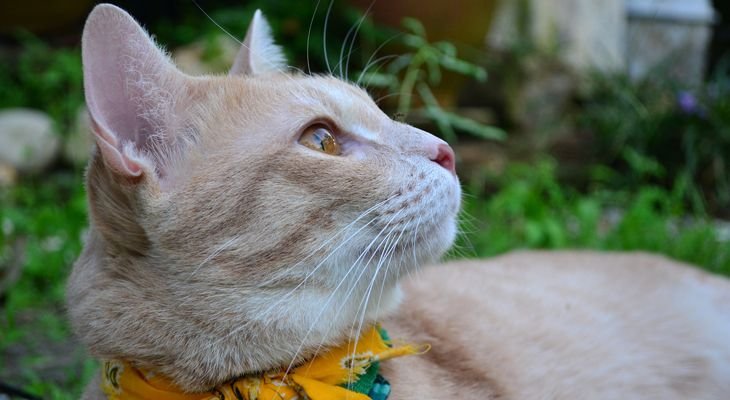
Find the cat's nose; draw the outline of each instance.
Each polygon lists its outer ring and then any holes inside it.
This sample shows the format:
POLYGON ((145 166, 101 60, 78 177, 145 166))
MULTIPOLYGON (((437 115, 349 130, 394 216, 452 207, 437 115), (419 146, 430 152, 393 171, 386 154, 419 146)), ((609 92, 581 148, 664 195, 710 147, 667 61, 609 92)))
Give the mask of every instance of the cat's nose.
POLYGON ((451 147, 447 144, 443 143, 439 143, 435 152, 434 151, 435 156, 432 156, 431 161, 435 162, 450 172, 454 175, 456 175, 455 166, 455 155, 451 147))

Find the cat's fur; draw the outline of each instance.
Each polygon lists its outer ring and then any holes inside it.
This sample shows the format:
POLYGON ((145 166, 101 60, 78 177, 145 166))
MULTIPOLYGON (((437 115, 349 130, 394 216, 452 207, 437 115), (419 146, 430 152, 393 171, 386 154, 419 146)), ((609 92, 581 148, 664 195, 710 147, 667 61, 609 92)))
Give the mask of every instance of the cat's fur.
MULTIPOLYGON (((257 13, 229 77, 188 77, 177 70, 129 15, 114 6, 100 5, 89 15, 83 37, 85 92, 97 144, 87 174, 91 224, 89 238, 68 283, 69 314, 76 333, 97 358, 123 360, 170 377, 184 390, 201 391, 246 373, 280 367, 312 357, 320 348, 346 341, 364 325, 383 318, 393 337, 434 345, 428 354, 384 362, 385 375, 393 385, 393 399, 478 398, 718 398, 730 392, 730 286, 726 281, 654 256, 528 253, 508 256, 488 262, 462 262, 419 273, 400 290, 397 278, 412 274, 419 265, 437 260, 453 241, 460 191, 453 170, 453 154, 440 139, 386 117, 363 90, 336 79, 284 72, 283 55, 272 42, 267 22, 257 13), (319 153, 298 143, 299 135, 314 121, 325 122, 337 130, 344 151, 340 157, 319 153)), ((91 383, 84 398, 103 399, 97 382, 91 383)))

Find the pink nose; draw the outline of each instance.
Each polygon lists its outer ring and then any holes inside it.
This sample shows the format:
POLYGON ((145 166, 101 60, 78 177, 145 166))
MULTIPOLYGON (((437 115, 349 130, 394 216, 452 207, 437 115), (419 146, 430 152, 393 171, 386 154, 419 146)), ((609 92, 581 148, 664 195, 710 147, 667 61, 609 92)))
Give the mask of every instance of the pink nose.
POLYGON ((455 166, 455 156, 453 151, 449 145, 443 143, 438 145, 436 154, 435 158, 430 159, 437 163, 444 168, 449 171, 454 175, 456 175, 455 166))

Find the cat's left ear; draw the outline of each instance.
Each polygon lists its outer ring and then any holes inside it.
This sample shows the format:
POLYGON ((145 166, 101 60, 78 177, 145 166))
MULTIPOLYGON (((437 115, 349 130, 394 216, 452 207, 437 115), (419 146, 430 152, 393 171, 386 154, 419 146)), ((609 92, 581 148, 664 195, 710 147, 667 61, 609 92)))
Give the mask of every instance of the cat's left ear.
POLYGON ((231 69, 229 75, 256 75, 269 72, 282 71, 286 68, 286 60, 282 49, 274 42, 270 26, 264 17, 260 10, 256 10, 248 31, 231 69))

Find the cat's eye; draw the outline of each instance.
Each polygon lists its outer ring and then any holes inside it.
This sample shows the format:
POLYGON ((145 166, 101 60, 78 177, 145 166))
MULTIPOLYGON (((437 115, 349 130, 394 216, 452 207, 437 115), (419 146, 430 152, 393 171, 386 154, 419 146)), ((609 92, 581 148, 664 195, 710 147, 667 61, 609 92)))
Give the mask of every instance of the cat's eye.
POLYGON ((299 139, 299 143, 314 150, 323 152, 332 155, 341 155, 341 149, 336 137, 325 125, 313 125, 305 130, 299 139))

